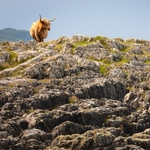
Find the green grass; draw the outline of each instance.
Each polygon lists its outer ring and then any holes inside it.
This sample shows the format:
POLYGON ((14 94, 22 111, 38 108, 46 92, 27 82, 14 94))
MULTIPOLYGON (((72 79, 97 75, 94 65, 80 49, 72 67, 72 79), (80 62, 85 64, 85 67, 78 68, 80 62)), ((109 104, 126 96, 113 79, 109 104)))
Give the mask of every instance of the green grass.
POLYGON ((80 46, 84 46, 88 44, 93 44, 95 42, 100 41, 101 43, 104 47, 108 45, 106 45, 106 39, 108 38, 101 36, 97 36, 95 37, 90 41, 87 40, 83 41, 76 42, 74 45, 75 47, 80 46))
POLYGON ((35 57, 33 56, 30 57, 25 59, 24 59, 18 62, 18 64, 20 64, 32 59, 33 58, 35 57))
POLYGON ((34 57, 30 57, 26 59, 22 60, 18 62, 17 59, 18 56, 17 53, 14 52, 10 49, 12 48, 7 47, 9 48, 4 49, 7 51, 5 52, 8 52, 10 56, 9 55, 9 59, 8 62, 6 62, 2 64, 0 64, 0 71, 1 71, 8 68, 12 68, 20 64, 33 58, 34 57))
POLYGON ((100 42, 104 47, 106 49, 110 49, 110 48, 107 44, 107 39, 109 39, 103 36, 97 36, 90 42, 93 42, 100 41, 100 42))
POLYGON ((121 60, 117 61, 114 62, 115 65, 119 66, 125 63, 128 63, 129 61, 129 59, 125 57, 122 57, 121 60))
POLYGON ((74 54, 74 51, 76 48, 81 46, 81 47, 86 45, 90 43, 89 42, 85 40, 86 41, 79 41, 73 44, 72 50, 72 54, 74 54))
POLYGON ((93 40, 93 42, 97 41, 101 41, 102 44, 106 42, 105 41, 108 39, 106 37, 102 36, 96 36, 93 40))
MULTIPOLYGON (((106 39, 108 38, 101 36, 97 36, 95 37, 89 41, 90 40, 86 39, 83 41, 79 41, 72 43, 72 49, 71 53, 74 54, 74 50, 78 47, 81 46, 82 47, 87 45, 92 44, 95 42, 100 41, 103 46, 107 48, 108 48, 107 44, 106 43, 106 39)), ((59 52, 63 49, 63 44, 65 43, 60 43, 56 44, 56 45, 54 49, 59 52)))
POLYGON ((50 79, 49 78, 45 78, 38 81, 41 83, 49 83, 50 81, 50 79))
POLYGON ((81 46, 81 47, 93 44, 95 42, 100 41, 103 46, 107 48, 108 48, 107 44, 106 43, 106 39, 108 38, 100 36, 97 36, 95 37, 89 41, 90 40, 86 39, 83 41, 78 41, 74 43, 73 44, 72 50, 72 54, 74 54, 74 51, 76 48, 81 46))
POLYGON ((148 53, 147 58, 147 59, 145 63, 146 64, 150 64, 150 55, 148 53))
POLYGON ((15 59, 17 58, 17 54, 14 52, 10 50, 12 49, 8 48, 5 50, 10 54, 9 61, 0 65, 0 71, 6 69, 7 68, 11 68, 17 65, 18 65, 18 61, 17 63, 15 59))
POLYGON ((101 74, 106 75, 107 71, 107 66, 106 65, 102 65, 101 67, 100 65, 100 73, 103 73, 101 74))
MULTIPOLYGON (((98 62, 102 62, 104 64, 100 66, 100 71, 103 75, 107 75, 107 73, 109 70, 109 68, 111 65, 112 64, 109 60, 104 59, 98 62)), ((117 61, 113 62, 114 65, 115 63, 115 68, 117 66, 118 67, 125 63, 127 63, 129 60, 127 58, 123 57, 122 59, 117 61)))
POLYGON ((74 96, 70 96, 72 97, 69 97, 69 103, 73 103, 78 100, 78 97, 74 96))
POLYGON ((61 44, 57 44, 54 49, 55 50, 59 52, 63 49, 63 45, 61 44))
POLYGON ((99 62, 101 62, 104 64, 100 66, 100 72, 104 75, 106 75, 108 71, 108 69, 111 65, 111 62, 107 60, 104 59, 99 62))
MULTIPOLYGON (((11 68, 15 67, 24 62, 33 58, 33 57, 28 58, 23 60, 19 62, 17 61, 17 57, 18 57, 17 53, 16 53, 11 50, 12 49, 8 47, 8 48, 5 49, 5 52, 6 50, 9 54, 10 55, 9 58, 8 62, 6 62, 2 64, 0 64, 0 71, 10 68, 11 68)), ((18 75, 22 76, 23 75, 23 71, 25 67, 26 66, 22 66, 18 67, 15 71, 13 71, 8 75, 6 75, 10 77, 13 76, 18 76, 18 75)), ((5 76, 1 74, 0 78, 4 77, 5 76)))

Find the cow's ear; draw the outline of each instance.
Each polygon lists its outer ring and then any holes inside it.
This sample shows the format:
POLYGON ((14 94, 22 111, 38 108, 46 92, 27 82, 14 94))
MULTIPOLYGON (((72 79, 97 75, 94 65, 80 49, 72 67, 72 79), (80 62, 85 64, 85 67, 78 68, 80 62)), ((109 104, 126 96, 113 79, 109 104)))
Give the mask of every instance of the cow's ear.
POLYGON ((41 18, 40 20, 40 23, 43 24, 44 24, 44 22, 41 18))
POLYGON ((40 20, 41 23, 44 24, 44 21, 40 20))

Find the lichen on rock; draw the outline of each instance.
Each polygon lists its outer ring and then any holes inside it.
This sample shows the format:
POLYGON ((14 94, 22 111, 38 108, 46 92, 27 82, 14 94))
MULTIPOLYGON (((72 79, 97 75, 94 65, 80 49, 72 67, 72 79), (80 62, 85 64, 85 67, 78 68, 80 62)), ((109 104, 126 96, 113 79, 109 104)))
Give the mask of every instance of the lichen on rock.
POLYGON ((150 145, 150 91, 150 41, 135 39, 130 39, 124 40, 120 38, 110 39, 102 36, 90 37, 80 35, 76 35, 70 38, 66 37, 61 37, 57 40, 53 40, 41 43, 37 43, 33 40, 26 43, 21 41, 15 42, 0 42, 0 110, 1 114, 0 119, 0 143, 1 149, 13 149, 11 150, 21 149, 70 150, 116 149, 149 149, 150 145))

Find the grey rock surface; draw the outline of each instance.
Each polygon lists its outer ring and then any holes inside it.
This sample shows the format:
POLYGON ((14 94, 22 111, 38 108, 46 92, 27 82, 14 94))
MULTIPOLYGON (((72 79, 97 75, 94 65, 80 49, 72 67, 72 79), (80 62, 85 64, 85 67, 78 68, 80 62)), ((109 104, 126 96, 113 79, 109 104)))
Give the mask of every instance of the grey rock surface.
POLYGON ((21 41, 17 42, 0 42, 0 134, 0 147, 4 150, 18 150, 22 149, 29 150, 104 150, 126 150, 130 149, 145 150, 150 150, 150 53, 150 41, 135 39, 130 39, 124 40, 119 38, 113 39, 109 39, 103 36, 89 37, 81 35, 76 35, 70 38, 66 37, 60 37, 59 39, 41 43, 40 44, 33 41, 26 43, 21 41))

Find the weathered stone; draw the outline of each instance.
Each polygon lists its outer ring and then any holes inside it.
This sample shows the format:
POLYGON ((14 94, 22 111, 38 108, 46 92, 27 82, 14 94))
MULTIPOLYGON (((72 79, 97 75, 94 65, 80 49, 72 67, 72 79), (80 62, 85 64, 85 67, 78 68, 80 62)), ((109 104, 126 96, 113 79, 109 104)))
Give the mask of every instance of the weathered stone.
POLYGON ((102 60, 104 58, 108 56, 108 54, 107 50, 101 47, 101 45, 97 44, 91 44, 93 45, 89 45, 84 47, 78 47, 74 50, 74 54, 78 55, 79 57, 90 58, 98 60, 102 60))
POLYGON ((93 149, 99 147, 108 145, 112 143, 115 137, 114 135, 113 135, 109 132, 105 130, 101 129, 97 129, 93 130, 90 130, 81 135, 77 134, 74 134, 70 136, 69 135, 65 136, 59 136, 55 139, 53 141, 51 145, 52 149, 54 147, 62 148, 64 148, 62 147, 76 150, 74 149, 93 149))
POLYGON ((47 134, 45 132, 38 129, 32 128, 34 129, 24 130, 22 133, 21 138, 25 140, 34 139, 42 141, 45 141, 47 137, 47 134))
POLYGON ((125 45, 121 43, 114 39, 115 40, 109 40, 107 41, 109 46, 109 47, 119 49, 120 50, 126 47, 125 45))
POLYGON ((94 128, 95 127, 89 126, 82 126, 78 124, 72 123, 74 122, 67 121, 65 122, 64 122, 61 124, 55 127, 52 131, 52 133, 53 139, 57 137, 59 135, 66 135, 77 134, 81 134, 88 130, 90 130, 94 128))
POLYGON ((76 35, 71 38, 61 37, 57 40, 55 40, 39 43, 32 41, 25 43, 21 41, 15 42, 0 42, 1 55, 0 56, 0 118, 0 143, 1 149, 8 149, 12 150, 29 149, 60 150, 74 150, 78 149, 82 150, 96 150, 101 149, 105 150, 112 149, 117 150, 136 149, 141 150, 150 148, 150 137, 149 133, 150 123, 150 91, 150 75, 149 71, 150 69, 149 62, 150 42, 145 40, 131 39, 125 41, 122 39, 109 39, 101 36, 93 37, 89 37, 81 35, 76 35))
POLYGON ((5 63, 9 61, 10 55, 9 53, 1 49, 0 50, 0 64, 1 64, 5 63))

